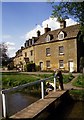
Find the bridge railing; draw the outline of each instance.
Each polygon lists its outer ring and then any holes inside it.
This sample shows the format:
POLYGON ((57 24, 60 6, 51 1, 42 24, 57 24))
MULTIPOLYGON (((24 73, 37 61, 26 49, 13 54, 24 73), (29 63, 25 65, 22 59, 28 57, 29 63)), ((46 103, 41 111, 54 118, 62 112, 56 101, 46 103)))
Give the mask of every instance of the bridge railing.
POLYGON ((54 80, 54 91, 56 91, 56 77, 55 76, 53 77, 54 76, 47 78, 43 79, 33 82, 32 82, 25 84, 17 86, 12 88, 1 90, 2 102, 2 108, 3 112, 2 110, 3 116, 5 119, 7 116, 7 106, 6 97, 7 93, 11 93, 9 92, 20 90, 26 87, 28 87, 36 84, 41 83, 41 96, 43 100, 45 96, 44 94, 45 90, 44 92, 44 82, 49 80, 52 79, 54 80))

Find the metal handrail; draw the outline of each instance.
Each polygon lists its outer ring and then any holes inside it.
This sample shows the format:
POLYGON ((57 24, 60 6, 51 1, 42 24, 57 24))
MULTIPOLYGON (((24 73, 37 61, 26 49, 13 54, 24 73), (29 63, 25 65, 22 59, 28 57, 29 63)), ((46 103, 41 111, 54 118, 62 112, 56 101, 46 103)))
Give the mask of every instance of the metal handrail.
POLYGON ((43 82, 47 80, 49 80, 53 78, 53 76, 48 78, 43 79, 33 82, 31 82, 21 85, 10 88, 2 90, 2 93, 5 94, 9 93, 13 91, 20 90, 26 87, 28 87, 39 83, 43 82))

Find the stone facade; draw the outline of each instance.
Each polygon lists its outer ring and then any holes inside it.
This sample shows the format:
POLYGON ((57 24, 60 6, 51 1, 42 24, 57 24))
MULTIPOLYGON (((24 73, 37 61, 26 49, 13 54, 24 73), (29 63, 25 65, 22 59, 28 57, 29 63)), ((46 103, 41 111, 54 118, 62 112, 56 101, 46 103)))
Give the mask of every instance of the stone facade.
MULTIPOLYGON (((39 35, 36 36, 38 37, 33 37, 25 42, 25 47, 20 50, 19 49, 20 53, 17 53, 14 59, 14 62, 15 66, 20 63, 22 62, 23 67, 27 62, 31 62, 35 63, 35 64, 40 66, 41 70, 50 70, 61 69, 65 71, 69 71, 71 72, 76 71, 76 73, 79 69, 79 60, 81 56, 84 56, 84 54, 81 54, 80 51, 83 51, 84 43, 82 47, 78 41, 79 29, 80 25, 75 25, 67 27, 66 26, 65 21, 63 27, 62 25, 62 21, 61 23, 61 28, 53 31, 47 26, 47 28, 45 28, 45 33, 42 35, 41 36, 39 31, 39 35)), ((24 70, 24 67, 23 68, 24 70)))
POLYGON ((68 40, 67 42, 67 40, 59 42, 61 41, 59 41, 50 43, 49 45, 49 43, 45 44, 42 44, 35 46, 35 63, 38 65, 40 65, 40 63, 43 63, 43 68, 41 69, 45 70, 52 69, 52 70, 60 68, 60 69, 67 70, 68 72, 69 68, 69 63, 71 60, 74 64, 73 68, 76 72, 77 70, 77 54, 76 50, 77 52, 77 47, 75 46, 76 42, 76 40, 72 39, 73 40, 68 40), (59 53, 59 47, 62 46, 63 46, 64 50, 63 49, 63 53, 59 53), (46 55, 46 48, 50 48, 50 54, 48 55, 46 55), (62 60, 63 60, 63 64, 62 68, 60 65, 59 67, 59 61, 62 60), (50 61, 50 67, 47 67, 46 64, 47 61, 50 61))

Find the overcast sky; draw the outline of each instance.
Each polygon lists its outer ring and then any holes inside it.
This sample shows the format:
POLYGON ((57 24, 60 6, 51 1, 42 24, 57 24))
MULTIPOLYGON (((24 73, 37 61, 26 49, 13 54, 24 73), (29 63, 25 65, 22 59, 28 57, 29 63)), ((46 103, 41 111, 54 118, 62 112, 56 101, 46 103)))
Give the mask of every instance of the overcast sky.
MULTIPOLYGON (((44 32, 44 28, 47 27, 47 23, 49 27, 51 27, 52 30, 60 28, 59 27, 59 23, 57 22, 57 18, 52 19, 51 17, 52 11, 52 5, 46 2, 3 2, 2 5, 2 36, 3 42, 5 42, 8 46, 8 53, 9 57, 11 57, 15 56, 15 52, 19 49, 20 49, 23 44, 24 46, 24 43, 27 39, 31 38, 36 35, 37 30, 40 30, 42 35, 44 32)), ((76 23, 72 18, 66 20, 67 22, 67 26, 74 25, 72 24, 76 24, 76 23)))

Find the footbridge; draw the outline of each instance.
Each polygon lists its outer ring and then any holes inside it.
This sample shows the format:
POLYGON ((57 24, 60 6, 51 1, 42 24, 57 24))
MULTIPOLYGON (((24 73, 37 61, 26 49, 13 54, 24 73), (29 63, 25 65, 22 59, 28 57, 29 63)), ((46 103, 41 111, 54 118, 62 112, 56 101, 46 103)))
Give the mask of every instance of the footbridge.
POLYGON ((15 120, 20 119, 20 120, 23 119, 21 120, 28 119, 26 120, 30 119, 39 120, 39 116, 42 115, 45 110, 49 109, 49 108, 54 102, 54 107, 56 107, 61 102, 60 99, 67 94, 68 90, 67 89, 65 90, 59 91, 61 90, 56 90, 56 78, 52 76, 52 77, 47 78, 43 79, 33 82, 25 84, 18 86, 8 89, 3 90, 1 91, 2 99, 2 111, 3 109, 2 113, 3 111, 2 120, 3 118, 7 119, 6 118, 15 120), (20 90, 26 87, 30 86, 40 83, 41 87, 41 96, 42 98, 28 106, 22 110, 11 116, 7 116, 7 108, 6 95, 11 92, 14 91, 20 90), (44 82, 49 80, 52 79, 53 77, 54 90, 49 93, 49 94, 45 96, 45 95, 44 92, 45 94, 44 86, 44 82))

